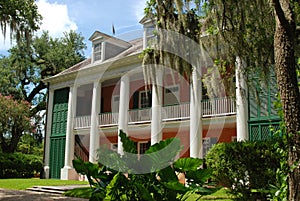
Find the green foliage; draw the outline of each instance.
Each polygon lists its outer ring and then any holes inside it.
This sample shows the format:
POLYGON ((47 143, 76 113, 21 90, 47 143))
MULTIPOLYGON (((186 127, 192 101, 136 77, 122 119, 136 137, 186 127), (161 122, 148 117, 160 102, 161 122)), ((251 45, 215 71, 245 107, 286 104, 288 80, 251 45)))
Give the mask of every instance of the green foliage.
POLYGON ((206 157, 206 162, 208 167, 213 170, 213 174, 214 178, 219 184, 230 188, 230 193, 234 195, 241 200, 252 200, 258 197, 265 199, 271 188, 271 184, 276 184, 276 171, 280 166, 281 155, 276 152, 277 148, 273 145, 278 141, 253 142, 245 142, 223 143, 215 144, 206 157))
MULTIPOLYGON (((50 76, 52 76, 76 64, 84 59, 83 50, 86 46, 83 41, 84 39, 80 34, 70 31, 60 38, 53 38, 49 36, 48 32, 45 32, 40 36, 33 38, 29 46, 25 40, 20 40, 18 44, 9 50, 10 56, 0 58, 0 72, 2 72, 0 78, 0 94, 7 96, 11 96, 13 93, 14 99, 26 101, 31 104, 30 110, 23 110, 32 121, 35 128, 28 131, 35 136, 40 133, 37 131, 41 130, 41 123, 43 118, 40 113, 41 111, 46 109, 47 87, 45 83, 42 80, 50 76)), ((22 130, 18 129, 18 135, 22 135, 22 130)), ((17 144, 20 137, 14 138, 17 144)), ((2 109, 2 115, 8 115, 2 109)), ((15 145, 10 152, 15 151, 16 145, 15 145)), ((23 130, 27 130, 24 126, 23 130)))
POLYGON ((28 41, 33 34, 33 32, 39 29, 39 24, 42 17, 38 12, 38 8, 34 0, 11 0, 9 1, 0 1, 1 12, 0 13, 0 24, 2 32, 5 36, 7 28, 8 26, 11 32, 10 38, 12 39, 14 34, 18 42, 22 38, 24 38, 28 41))
POLYGON ((20 152, 24 154, 32 154, 40 156, 43 156, 43 149, 44 149, 42 140, 44 139, 39 137, 38 139, 34 136, 32 134, 28 134, 28 133, 23 135, 22 136, 18 144, 17 151, 18 152, 20 152))
POLYGON ((24 154, 18 153, 10 154, 0 153, 0 178, 30 178, 39 173, 42 169, 42 157, 33 155, 24 154))
POLYGON ((92 195, 90 200, 144 200, 148 201, 161 200, 185 200, 193 193, 204 195, 210 194, 219 189, 213 188, 213 184, 207 182, 211 175, 210 170, 200 168, 203 162, 201 159, 189 158, 182 158, 174 162, 174 159, 179 152, 180 148, 180 144, 178 139, 168 139, 151 146, 143 155, 139 156, 135 154, 136 146, 122 131, 120 135, 123 145, 124 154, 122 156, 114 152, 106 150, 99 150, 99 164, 93 164, 89 162, 83 162, 81 159, 77 160, 73 160, 73 165, 78 173, 86 175, 93 191, 92 195), (185 179, 185 184, 180 183, 178 179, 178 174, 184 175, 185 179), (105 166, 102 162, 107 163, 105 166))
POLYGON ((30 115, 29 117, 30 105, 26 101, 22 101, 14 100, 12 96, 4 96, 0 94, 0 112, 1 110, 0 117, 0 142, 1 148, 3 152, 15 152, 18 142, 24 131, 29 131, 30 127, 30 115))

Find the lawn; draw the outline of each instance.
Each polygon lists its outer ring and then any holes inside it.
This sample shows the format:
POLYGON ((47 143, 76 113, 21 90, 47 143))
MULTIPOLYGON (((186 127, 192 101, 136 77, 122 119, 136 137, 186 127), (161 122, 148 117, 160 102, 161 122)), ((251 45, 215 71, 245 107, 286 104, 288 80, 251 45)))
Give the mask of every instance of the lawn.
POLYGON ((10 189, 15 190, 24 190, 31 187, 36 186, 55 186, 74 185, 82 184, 85 185, 89 183, 87 182, 77 181, 67 180, 47 179, 0 179, 0 188, 10 189))
MULTIPOLYGON (((196 200, 203 201, 232 201, 234 200, 231 196, 227 194, 226 189, 223 188, 216 192, 211 195, 205 196, 204 195, 201 199, 198 195, 194 194, 186 200, 188 201, 192 201, 196 200)), ((74 189, 66 192, 65 195, 67 196, 84 198, 88 198, 90 197, 92 192, 90 188, 77 188, 79 189, 74 189)))
MULTIPOLYGON (((57 186, 72 185, 76 185, 80 184, 84 185, 88 184, 88 182, 76 181, 67 180, 45 179, 0 179, 0 188, 10 189, 15 190, 24 190, 31 187, 36 186, 57 186)), ((211 195, 200 198, 196 195, 191 196, 188 200, 189 201, 193 201, 198 199, 200 201, 232 201, 231 197, 226 193, 226 189, 220 189, 220 190, 211 195)), ((65 193, 65 195, 75 197, 87 198, 91 195, 91 191, 89 187, 86 187, 82 188, 74 189, 65 193)))

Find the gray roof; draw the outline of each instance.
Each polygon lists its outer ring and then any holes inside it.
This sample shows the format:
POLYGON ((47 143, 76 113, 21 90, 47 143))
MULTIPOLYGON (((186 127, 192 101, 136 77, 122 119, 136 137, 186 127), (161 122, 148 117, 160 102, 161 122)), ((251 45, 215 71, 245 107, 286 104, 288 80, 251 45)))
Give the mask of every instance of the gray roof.
MULTIPOLYGON (((138 38, 128 42, 129 43, 131 44, 131 47, 130 47, 114 57, 108 59, 103 61, 99 61, 95 62, 96 65, 100 65, 103 63, 111 62, 112 61, 116 61, 127 57, 141 53, 143 49, 143 40, 142 38, 138 38)), ((88 58, 76 64, 65 70, 54 76, 52 77, 57 77, 71 73, 78 71, 85 68, 85 67, 89 67, 92 65, 91 60, 92 62, 91 58, 88 58)))

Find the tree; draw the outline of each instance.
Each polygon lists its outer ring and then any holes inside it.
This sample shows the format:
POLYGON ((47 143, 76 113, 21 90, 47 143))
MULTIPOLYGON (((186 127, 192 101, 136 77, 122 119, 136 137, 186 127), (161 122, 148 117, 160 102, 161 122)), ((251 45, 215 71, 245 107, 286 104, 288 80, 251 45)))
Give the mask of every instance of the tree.
POLYGON ((0 118, 0 142, 1 148, 3 152, 9 153, 13 152, 16 148, 19 141, 24 131, 29 131, 30 127, 30 117, 29 115, 30 105, 27 101, 22 101, 14 100, 12 96, 4 96, 0 94, 0 111, 1 109, 0 118))
POLYGON ((274 40, 275 68, 277 80, 277 84, 280 94, 284 115, 284 121, 286 126, 288 137, 288 142, 289 154, 288 163, 291 169, 288 179, 289 187, 289 200, 293 201, 296 200, 300 200, 300 123, 300 97, 297 78, 295 53, 298 36, 296 30, 296 16, 300 13, 295 13, 295 7, 299 7, 299 2, 289 3, 291 2, 285 0, 281 1, 277 0, 272 1, 274 9, 276 25, 274 40))
MULTIPOLYGON (((30 117, 34 120, 39 123, 41 118, 39 112, 46 109, 47 87, 42 80, 47 77, 52 76, 77 63, 84 59, 83 49, 87 46, 83 43, 84 38, 80 35, 73 31, 70 31, 60 38, 53 38, 49 36, 48 32, 44 32, 40 37, 34 37, 28 47, 26 40, 21 40, 18 44, 9 50, 10 55, 7 57, 0 58, 0 71, 4 73, 0 77, 0 85, 1 83, 0 92, 4 95, 13 95, 15 99, 26 101, 32 105, 30 112, 30 117)), ((14 151, 16 149, 10 149, 14 151)))
MULTIPOLYGON (((288 176, 289 186, 289 200, 300 200, 300 167, 299 163, 300 159, 300 101, 299 90, 297 82, 296 63, 298 45, 297 41, 298 35, 296 28, 297 21, 300 16, 298 1, 276 0, 269 1, 265 0, 247 1, 225 0, 207 0, 183 1, 179 0, 171 1, 149 0, 146 12, 152 15, 156 18, 158 27, 164 29, 177 31, 182 34, 192 34, 192 39, 201 40, 203 33, 210 34, 203 42, 206 47, 214 47, 219 44, 223 48, 214 48, 217 50, 213 56, 215 58, 220 58, 229 62, 233 65, 237 56, 240 57, 247 67, 244 73, 248 74, 259 71, 263 77, 271 71, 275 71, 284 114, 284 120, 288 134, 289 154, 289 164, 291 169, 288 176), (197 19, 196 23, 192 24, 190 19, 197 19), (194 14, 198 14, 198 19, 196 15, 189 16, 194 9, 194 14), (193 24, 194 29, 191 28, 193 24)), ((169 61, 164 52, 155 52, 147 50, 146 59, 159 62, 165 60, 169 61)), ((179 72, 190 72, 181 61, 173 68, 179 68, 179 72)), ((162 39, 158 33, 158 40, 162 39)))
POLYGON ((8 1, 0 1, 0 24, 2 32, 4 36, 6 35, 7 27, 10 29, 10 38, 11 40, 15 34, 16 41, 20 41, 23 37, 28 41, 32 38, 33 32, 39 29, 39 24, 42 18, 38 11, 37 5, 36 5, 34 0, 12 0, 8 1))

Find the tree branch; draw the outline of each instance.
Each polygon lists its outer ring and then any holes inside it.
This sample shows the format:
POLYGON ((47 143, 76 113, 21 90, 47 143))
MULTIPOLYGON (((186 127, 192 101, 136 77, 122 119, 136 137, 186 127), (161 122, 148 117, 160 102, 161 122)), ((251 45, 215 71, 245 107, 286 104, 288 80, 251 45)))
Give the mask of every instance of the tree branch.
POLYGON ((46 89, 46 86, 41 80, 38 85, 39 86, 37 86, 34 88, 33 89, 30 93, 26 98, 26 101, 30 102, 28 103, 32 102, 32 101, 34 98, 41 90, 46 89))

